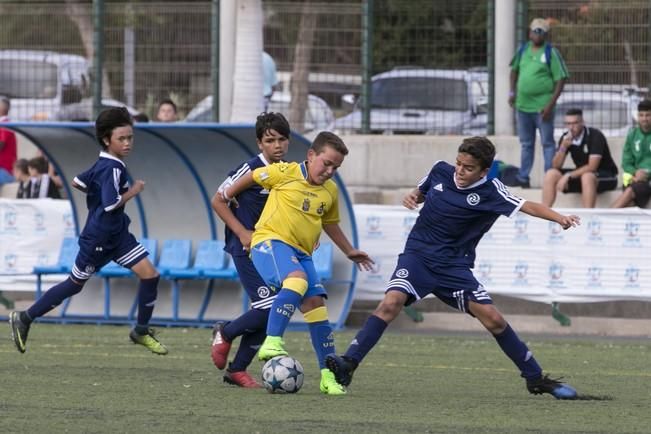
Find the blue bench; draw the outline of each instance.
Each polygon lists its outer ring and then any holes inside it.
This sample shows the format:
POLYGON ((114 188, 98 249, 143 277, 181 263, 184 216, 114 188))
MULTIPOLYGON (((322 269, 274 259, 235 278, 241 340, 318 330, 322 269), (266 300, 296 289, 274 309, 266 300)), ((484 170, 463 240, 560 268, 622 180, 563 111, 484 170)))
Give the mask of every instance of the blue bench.
POLYGON ((170 245, 169 248, 175 248, 175 253, 169 252, 169 267, 163 263, 165 252, 164 246, 159 265, 161 276, 172 281, 172 319, 177 322, 179 318, 180 288, 179 280, 211 280, 201 305, 198 320, 201 321, 211 297, 213 289, 213 279, 228 280, 233 280, 237 278, 237 273, 229 257, 224 251, 224 242, 217 240, 204 240, 199 242, 193 265, 189 267, 191 252, 191 243, 187 240, 176 240, 174 246, 170 245))
POLYGON ((79 250, 78 239, 75 237, 67 237, 63 239, 59 253, 58 259, 56 264, 51 266, 40 266, 34 267, 32 272, 36 275, 36 299, 40 298, 42 294, 42 275, 53 274, 68 274, 71 272, 74 262, 79 250))

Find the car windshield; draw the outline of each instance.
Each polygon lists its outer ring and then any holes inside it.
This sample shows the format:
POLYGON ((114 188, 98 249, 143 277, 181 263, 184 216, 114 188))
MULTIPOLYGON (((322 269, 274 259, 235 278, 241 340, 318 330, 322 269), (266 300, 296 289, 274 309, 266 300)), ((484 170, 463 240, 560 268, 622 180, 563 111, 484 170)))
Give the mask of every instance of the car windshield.
POLYGON ((468 110, 468 99, 466 82, 460 79, 433 77, 395 77, 375 80, 372 84, 372 93, 371 104, 372 108, 437 110, 462 111, 468 110))
POLYGON ((600 129, 619 129, 629 127, 630 121, 627 105, 624 101, 614 101, 605 99, 600 101, 590 100, 574 101, 570 102, 566 101, 558 104, 555 113, 555 124, 556 128, 563 128, 564 124, 564 115, 567 110, 573 108, 579 108, 583 110, 583 115, 586 125, 600 129))
POLYGON ((40 61, 36 61, 17 59, 0 59, 0 94, 5 95, 11 98, 23 98, 27 99, 46 98, 54 98, 57 94, 57 66, 40 61))

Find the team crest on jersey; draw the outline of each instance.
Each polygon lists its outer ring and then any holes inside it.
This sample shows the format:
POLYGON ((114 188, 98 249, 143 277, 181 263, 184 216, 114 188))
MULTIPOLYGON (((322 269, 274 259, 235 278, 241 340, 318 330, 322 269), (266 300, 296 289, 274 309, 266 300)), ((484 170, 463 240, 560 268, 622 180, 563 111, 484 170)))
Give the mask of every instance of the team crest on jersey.
POLYGON ((298 258, 296 256, 292 256, 291 259, 292 262, 296 264, 300 263, 299 262, 298 258))
POLYGON ((302 210, 305 212, 309 211, 310 207, 310 200, 307 198, 305 198, 302 205, 302 210))
POLYGON ((319 206, 316 211, 318 215, 322 215, 324 212, 325 207, 326 203, 325 202, 321 202, 319 206))
POLYGON ((409 276, 409 273, 407 269, 403 268, 400 269, 395 272, 397 278, 405 278, 409 276))
POLYGON ((93 274, 95 270, 95 267, 92 265, 87 265, 84 270, 86 274, 93 274))
POLYGON ((468 195, 466 199, 468 204, 472 206, 479 204, 480 200, 480 196, 476 193, 472 193, 468 195))
POLYGON ((262 286, 257 289, 257 293, 260 298, 265 298, 269 297, 270 293, 270 292, 269 288, 265 286, 262 286))

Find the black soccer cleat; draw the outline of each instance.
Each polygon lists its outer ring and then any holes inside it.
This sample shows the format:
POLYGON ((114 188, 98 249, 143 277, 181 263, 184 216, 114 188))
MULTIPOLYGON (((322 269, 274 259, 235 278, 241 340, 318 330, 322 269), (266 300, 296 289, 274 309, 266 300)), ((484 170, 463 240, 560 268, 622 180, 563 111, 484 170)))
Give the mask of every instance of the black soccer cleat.
POLYGON ((30 325, 23 322, 20 318, 20 312, 16 311, 10 312, 9 320, 9 324, 11 328, 12 337, 15 345, 19 352, 25 353, 26 349, 26 343, 30 326, 30 325))
POLYGON ((338 383, 344 386, 349 386, 352 381, 353 374, 358 364, 352 359, 345 356, 338 356, 334 354, 326 355, 325 362, 326 366, 334 375, 337 382, 338 383))
POLYGON ((561 382, 561 378, 555 379, 549 378, 548 374, 534 380, 527 380, 527 389, 532 394, 542 394, 547 393, 553 395, 556 399, 571 400, 577 398, 577 393, 575 389, 569 385, 561 382))

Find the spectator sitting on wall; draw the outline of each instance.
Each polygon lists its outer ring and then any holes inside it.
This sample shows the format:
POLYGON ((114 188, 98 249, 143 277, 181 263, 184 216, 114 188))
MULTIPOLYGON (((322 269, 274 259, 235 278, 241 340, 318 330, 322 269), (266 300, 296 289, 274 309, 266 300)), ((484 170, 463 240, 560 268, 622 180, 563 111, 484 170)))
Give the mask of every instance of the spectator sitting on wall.
POLYGON ((178 119, 177 107, 175 103, 170 99, 163 99, 159 104, 156 119, 159 122, 176 122, 178 119))
POLYGON ((597 194, 604 191, 613 190, 617 187, 617 167, 611 156, 607 141, 602 132, 595 128, 585 126, 582 110, 574 108, 567 111, 564 118, 566 130, 560 138, 557 149, 552 161, 552 168, 546 171, 543 183, 543 196, 542 203, 551 208, 555 200, 557 192, 570 193, 581 193, 583 208, 595 208, 597 194), (575 165, 573 169, 566 169, 562 166, 569 152, 575 165))
POLYGON ((13 175, 16 181, 19 184, 17 189, 16 198, 21 199, 29 197, 30 189, 29 190, 30 182, 30 177, 28 169, 28 160, 23 158, 17 160, 14 164, 13 169, 13 175))
POLYGON ((615 209, 635 205, 641 208, 646 207, 651 196, 651 183, 649 176, 651 169, 651 100, 643 100, 638 105, 638 126, 631 129, 626 138, 622 153, 622 167, 623 173, 622 177, 624 190, 611 206, 615 209))
MULTIPOLYGON (((7 183, 15 182, 12 175, 13 167, 17 157, 17 147, 16 136, 14 132, 4 128, 0 128, 0 185, 7 183)), ((6 97, 0 95, 0 122, 9 122, 8 114, 10 110, 10 100, 6 97)))
POLYGON ((47 198, 60 199, 61 197, 60 193, 56 185, 48 173, 48 160, 41 156, 30 159, 28 163, 28 169, 30 177, 29 192, 29 198, 47 198))

